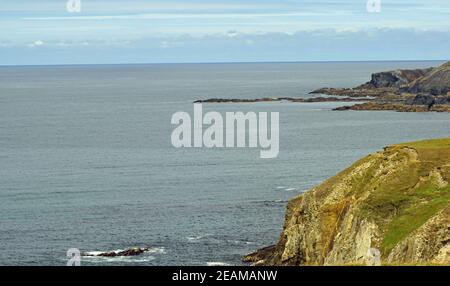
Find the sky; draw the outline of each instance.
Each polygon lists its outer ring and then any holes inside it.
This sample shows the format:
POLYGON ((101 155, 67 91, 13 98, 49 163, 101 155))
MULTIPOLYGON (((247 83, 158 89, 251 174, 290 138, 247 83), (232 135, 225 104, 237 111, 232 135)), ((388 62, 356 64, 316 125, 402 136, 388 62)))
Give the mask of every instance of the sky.
POLYGON ((33 0, 0 0, 0 65, 71 64, 152 63, 219 62, 322 61, 408 60, 448 60, 450 56, 450 0, 225 0, 33 0), (367 1, 376 3, 367 7, 367 1))

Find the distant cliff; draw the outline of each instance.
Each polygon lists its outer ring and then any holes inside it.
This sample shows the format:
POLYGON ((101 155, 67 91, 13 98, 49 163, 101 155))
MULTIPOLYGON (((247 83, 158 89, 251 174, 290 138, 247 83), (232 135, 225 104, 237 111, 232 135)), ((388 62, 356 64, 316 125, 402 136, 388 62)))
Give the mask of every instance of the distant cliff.
POLYGON ((450 62, 447 63, 439 67, 432 69, 423 76, 416 79, 409 84, 405 89, 412 93, 428 93, 434 95, 447 95, 450 91, 450 62))
POLYGON ((434 69, 432 68, 428 68, 426 69, 404 70, 396 70, 392 71, 382 72, 375 73, 371 75, 371 80, 358 88, 399 88, 408 86, 412 82, 424 76, 434 69))
POLYGON ((245 256, 242 260, 261 265, 352 265, 366 264, 371 258, 369 249, 375 249, 380 252, 382 264, 450 264, 450 138, 394 145, 387 147, 383 151, 372 154, 356 162, 349 168, 332 177, 304 194, 293 199, 288 203, 283 231, 277 244, 245 256))
POLYGON ((450 112, 450 61, 438 67, 434 68, 407 70, 396 70, 376 73, 372 74, 370 81, 354 88, 322 88, 311 92, 311 94, 323 94, 337 96, 343 96, 357 98, 371 97, 371 102, 367 102, 350 106, 337 107, 336 110, 392 110, 404 112, 426 112, 430 111, 441 112, 450 112))
POLYGON ((401 70, 401 69, 390 71, 378 72, 371 75, 371 80, 363 84, 353 88, 340 88, 326 87, 315 90, 309 93, 316 96, 306 98, 304 97, 277 97, 249 99, 229 98, 213 98, 196 100, 195 103, 250 103, 263 102, 286 101, 297 103, 330 102, 364 102, 353 105, 347 105, 335 108, 335 110, 387 110, 403 112, 450 112, 450 62, 440 66, 423 69, 401 70), (316 95, 327 95, 326 97, 316 95))
POLYGON ((450 61, 438 67, 434 68, 407 70, 398 70, 375 73, 371 75, 371 80, 365 84, 361 85, 356 89, 387 88, 398 89, 403 92, 407 92, 415 94, 421 93, 435 95, 446 95, 450 90, 450 61))

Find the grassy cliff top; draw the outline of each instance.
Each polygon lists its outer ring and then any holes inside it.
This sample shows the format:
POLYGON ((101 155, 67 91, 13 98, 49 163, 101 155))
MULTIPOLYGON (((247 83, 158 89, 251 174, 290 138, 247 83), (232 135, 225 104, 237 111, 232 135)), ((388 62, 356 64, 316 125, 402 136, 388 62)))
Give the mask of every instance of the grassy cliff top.
POLYGON ((365 263, 368 249, 375 248, 381 251, 382 263, 397 264, 426 264, 430 263, 445 264, 450 263, 449 251, 450 245, 450 138, 439 139, 405 143, 388 146, 382 151, 371 154, 357 161, 353 165, 306 192, 289 201, 287 208, 283 231, 277 244, 271 248, 247 257, 269 265, 339 265, 357 263, 365 263))
POLYGON ((368 184, 361 187, 366 190, 372 188, 362 208, 362 214, 371 219, 375 220, 384 234, 381 245, 381 249, 384 254, 389 253, 398 243, 420 227, 438 212, 449 206, 450 200, 450 145, 450 138, 428 140, 398 144, 387 147, 378 160, 390 162, 385 165, 398 165, 393 170, 379 173, 379 167, 365 173, 361 180, 369 182, 374 177, 378 177, 376 184, 368 184))

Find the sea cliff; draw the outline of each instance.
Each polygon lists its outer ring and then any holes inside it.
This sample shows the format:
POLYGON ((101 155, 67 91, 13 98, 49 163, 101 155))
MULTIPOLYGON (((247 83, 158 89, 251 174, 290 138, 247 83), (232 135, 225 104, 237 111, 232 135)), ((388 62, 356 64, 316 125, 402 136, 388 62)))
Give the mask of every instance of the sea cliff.
POLYGON ((333 109, 338 111, 347 110, 387 110, 403 112, 450 112, 450 61, 438 67, 432 67, 424 69, 404 70, 397 70, 372 73, 370 81, 353 88, 343 88, 323 87, 310 92, 311 97, 276 97, 251 99, 227 98, 213 98, 196 100, 195 103, 249 103, 262 102, 285 101, 297 103, 330 102, 364 102, 353 105, 347 105, 333 109))
POLYGON ((277 243, 245 256, 242 260, 259 265, 365 265, 373 260, 373 249, 380 253, 381 263, 397 265, 411 264, 415 265, 428 264, 450 264, 450 138, 408 143, 389 146, 356 162, 350 167, 303 194, 290 200, 287 206, 283 230, 277 243))

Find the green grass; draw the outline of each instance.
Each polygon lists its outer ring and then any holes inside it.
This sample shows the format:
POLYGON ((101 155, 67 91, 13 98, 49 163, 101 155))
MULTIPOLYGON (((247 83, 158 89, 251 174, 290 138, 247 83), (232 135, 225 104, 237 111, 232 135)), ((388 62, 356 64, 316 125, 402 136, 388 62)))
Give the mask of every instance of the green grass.
POLYGON ((386 179, 374 187, 370 179, 376 176, 370 168, 363 176, 358 176, 353 179, 352 184, 356 193, 366 190, 376 188, 368 197, 361 209, 361 214, 365 217, 376 222, 383 234, 381 249, 383 256, 387 255, 396 245, 450 203, 450 185, 440 188, 428 176, 433 169, 439 169, 444 181, 450 177, 450 138, 444 139, 431 140, 394 145, 385 152, 386 157, 398 151, 400 155, 390 159, 391 164, 397 160, 404 160, 409 158, 406 152, 400 150, 405 146, 416 149, 419 161, 411 161, 403 168, 396 169, 395 173, 386 175, 386 179))
POLYGON ((409 142, 400 144, 396 144, 395 146, 407 146, 416 149, 443 149, 450 148, 450 138, 443 138, 439 139, 427 140, 413 142, 409 142))
POLYGON ((412 194, 408 194, 404 195, 402 204, 404 207, 399 209, 398 213, 388 225, 381 246, 382 253, 387 254, 394 248, 396 244, 406 238, 408 235, 421 226, 430 218, 450 203, 450 186, 443 189, 438 189, 434 186, 429 185, 416 191, 412 194))

